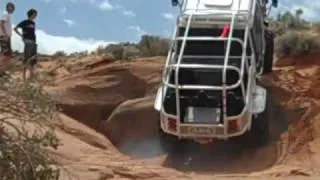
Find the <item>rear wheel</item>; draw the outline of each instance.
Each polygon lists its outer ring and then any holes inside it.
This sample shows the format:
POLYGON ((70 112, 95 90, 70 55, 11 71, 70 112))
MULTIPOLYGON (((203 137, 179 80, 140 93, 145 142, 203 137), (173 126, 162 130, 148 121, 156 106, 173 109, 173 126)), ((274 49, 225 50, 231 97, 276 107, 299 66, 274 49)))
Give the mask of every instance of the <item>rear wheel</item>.
POLYGON ((256 116, 257 117, 252 117, 252 122, 251 129, 248 133, 250 144, 255 147, 260 147, 266 145, 269 141, 269 131, 270 133, 269 126, 269 121, 272 109, 270 99, 268 96, 269 94, 267 93, 265 110, 261 113, 256 116))
POLYGON ((187 144, 187 140, 183 139, 177 139, 179 138, 170 134, 165 133, 161 128, 159 125, 159 138, 161 147, 168 153, 174 155, 182 154, 186 149, 187 148, 185 148, 187 144))
POLYGON ((274 35, 272 31, 268 30, 266 30, 265 33, 265 38, 266 46, 264 59, 263 68, 263 74, 272 72, 273 63, 274 45, 274 35))
POLYGON ((252 122, 251 132, 250 133, 252 144, 259 147, 267 144, 269 139, 269 126, 268 117, 261 114, 254 118, 252 122))

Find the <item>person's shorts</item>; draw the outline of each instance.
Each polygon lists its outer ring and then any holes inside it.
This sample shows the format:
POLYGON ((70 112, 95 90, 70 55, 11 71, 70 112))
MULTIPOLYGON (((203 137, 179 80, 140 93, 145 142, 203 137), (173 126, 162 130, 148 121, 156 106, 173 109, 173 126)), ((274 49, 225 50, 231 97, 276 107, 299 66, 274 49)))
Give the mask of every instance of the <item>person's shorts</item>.
POLYGON ((0 43, 1 53, 6 56, 10 56, 12 55, 11 42, 10 37, 9 39, 4 37, 5 36, 0 36, 0 43))
POLYGON ((24 55, 23 62, 25 65, 29 65, 33 66, 37 64, 37 45, 34 41, 28 40, 24 40, 24 55))

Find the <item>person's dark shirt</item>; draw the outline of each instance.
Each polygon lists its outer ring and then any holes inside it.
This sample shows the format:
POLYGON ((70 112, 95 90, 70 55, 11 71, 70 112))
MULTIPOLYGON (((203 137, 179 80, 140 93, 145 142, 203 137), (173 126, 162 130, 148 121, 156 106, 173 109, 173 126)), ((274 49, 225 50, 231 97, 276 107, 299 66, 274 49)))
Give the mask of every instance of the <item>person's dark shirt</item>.
POLYGON ((20 28, 21 28, 23 33, 22 32, 23 38, 23 39, 27 39, 31 40, 36 41, 35 28, 35 22, 31 20, 24 20, 22 21, 15 27, 20 28))

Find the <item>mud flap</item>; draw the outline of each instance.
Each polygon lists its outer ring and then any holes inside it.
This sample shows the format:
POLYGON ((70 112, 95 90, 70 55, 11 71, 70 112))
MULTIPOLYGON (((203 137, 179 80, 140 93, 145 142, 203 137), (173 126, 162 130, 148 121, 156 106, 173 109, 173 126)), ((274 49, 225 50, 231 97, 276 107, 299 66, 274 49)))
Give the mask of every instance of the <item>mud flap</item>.
POLYGON ((257 85, 253 93, 253 107, 252 111, 254 111, 251 113, 255 114, 259 114, 265 111, 266 107, 266 99, 267 93, 266 89, 258 85, 257 85))
POLYGON ((168 134, 161 129, 161 127, 158 128, 159 132, 159 139, 161 147, 165 152, 171 155, 176 156, 183 155, 187 148, 186 147, 190 141, 185 139, 180 139, 176 136, 169 134, 168 134))
POLYGON ((256 116, 253 117, 252 122, 251 130, 247 133, 247 137, 248 137, 247 141, 250 142, 250 146, 256 148, 263 146, 267 144, 269 140, 269 121, 271 110, 270 98, 268 97, 267 90, 261 86, 257 85, 254 93, 253 102, 253 112, 256 116))
POLYGON ((157 91, 157 92, 154 104, 154 108, 156 111, 160 111, 161 110, 162 102, 162 86, 160 86, 157 91))

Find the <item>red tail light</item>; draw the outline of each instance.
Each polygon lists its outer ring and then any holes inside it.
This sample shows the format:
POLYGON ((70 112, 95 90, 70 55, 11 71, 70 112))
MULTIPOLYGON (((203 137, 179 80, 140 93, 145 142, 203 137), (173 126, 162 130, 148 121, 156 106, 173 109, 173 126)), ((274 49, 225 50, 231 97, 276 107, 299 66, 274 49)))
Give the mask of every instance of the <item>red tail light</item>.
POLYGON ((239 129, 239 128, 237 120, 232 120, 228 121, 228 134, 234 133, 240 130, 239 129))
POLYGON ((168 118, 168 122, 167 120, 168 125, 168 129, 172 131, 175 131, 176 133, 177 129, 177 120, 172 118, 168 118))

